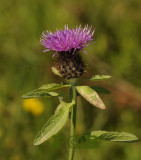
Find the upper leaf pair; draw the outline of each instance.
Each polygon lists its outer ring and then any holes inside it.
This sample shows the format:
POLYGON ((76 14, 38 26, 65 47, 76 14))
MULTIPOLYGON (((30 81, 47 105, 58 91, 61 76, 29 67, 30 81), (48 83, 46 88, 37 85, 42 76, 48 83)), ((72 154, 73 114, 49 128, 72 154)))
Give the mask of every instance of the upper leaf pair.
MULTIPOLYGON (((100 98, 98 94, 107 94, 111 93, 107 90, 101 87, 96 86, 92 86, 91 88, 87 86, 76 86, 76 88, 79 94, 83 97, 89 102, 93 105, 101 109, 105 109, 105 105, 104 104, 100 98)), ((64 95, 56 92, 54 92, 54 90, 66 87, 71 87, 71 85, 69 84, 62 84, 50 83, 52 84, 48 84, 41 86, 41 87, 30 92, 22 96, 22 98, 29 98, 42 97, 44 96, 49 97, 54 96, 52 97, 60 96, 64 95)), ((87 80, 94 81, 106 79, 111 78, 111 76, 107 75, 96 75, 91 77, 90 77, 85 80, 87 80)))

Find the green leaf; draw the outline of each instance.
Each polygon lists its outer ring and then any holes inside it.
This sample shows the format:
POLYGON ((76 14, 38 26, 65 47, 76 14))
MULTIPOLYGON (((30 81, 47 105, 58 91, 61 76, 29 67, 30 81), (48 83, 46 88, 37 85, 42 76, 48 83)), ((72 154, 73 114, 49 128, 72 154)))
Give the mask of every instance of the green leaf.
POLYGON ((82 96, 93 105, 101 109, 105 109, 106 108, 104 104, 97 93, 92 89, 90 87, 86 86, 76 86, 76 88, 79 94, 82 96))
POLYGON ((45 96, 49 97, 54 96, 61 96, 63 95, 55 92, 51 92, 54 90, 66 87, 68 87, 71 85, 66 85, 60 84, 50 83, 52 84, 47 84, 42 86, 38 89, 36 89, 22 96, 22 98, 28 99, 29 98, 41 97, 45 96))
POLYGON ((57 96, 61 96, 61 95, 55 92, 48 92, 44 90, 37 89, 37 90, 32 91, 22 96, 22 98, 26 99, 40 97, 45 97, 43 96, 49 97, 54 96, 52 97, 57 96))
POLYGON ((99 94, 108 94, 112 93, 108 90, 102 87, 95 86, 91 86, 93 87, 89 87, 91 88, 97 92, 99 94))
POLYGON ((93 81, 97 81, 111 78, 111 76, 109 75, 95 75, 93 76, 92 76, 86 79, 87 80, 93 81))
POLYGON ((45 90, 50 91, 62 88, 66 87, 70 87, 69 83, 68 85, 61 84, 51 83, 52 84, 47 84, 40 87, 39 89, 47 89, 45 90))
POLYGON ((47 122, 43 127, 39 133, 37 135, 34 141, 34 145, 38 145, 42 143, 47 140, 60 131, 65 124, 67 120, 69 115, 69 111, 72 106, 74 105, 74 101, 73 101, 70 103, 66 103, 62 101, 60 101, 60 106, 59 104, 58 108, 55 113, 47 122))
POLYGON ((100 131, 92 131, 90 135, 90 139, 93 140, 91 139, 96 139, 102 141, 107 141, 120 142, 124 142, 128 143, 135 142, 139 141, 139 137, 138 139, 135 135, 129 133, 123 132, 116 132, 100 131))

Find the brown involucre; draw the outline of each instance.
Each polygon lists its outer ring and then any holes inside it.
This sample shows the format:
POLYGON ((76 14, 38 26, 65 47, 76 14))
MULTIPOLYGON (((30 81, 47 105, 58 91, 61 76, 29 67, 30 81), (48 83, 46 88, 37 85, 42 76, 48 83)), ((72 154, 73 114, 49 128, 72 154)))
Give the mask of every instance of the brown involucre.
POLYGON ((55 66, 56 68, 59 72, 63 78, 67 79, 76 78, 80 77, 83 73, 85 69, 85 66, 84 61, 83 61, 79 52, 79 50, 76 50, 75 53, 73 49, 71 52, 64 51, 60 52, 57 53, 57 60, 55 66))

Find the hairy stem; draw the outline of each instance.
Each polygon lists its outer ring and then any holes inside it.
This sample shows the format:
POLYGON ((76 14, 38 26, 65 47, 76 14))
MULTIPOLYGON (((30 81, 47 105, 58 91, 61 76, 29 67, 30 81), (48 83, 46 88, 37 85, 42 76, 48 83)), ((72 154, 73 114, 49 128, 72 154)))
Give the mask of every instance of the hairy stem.
POLYGON ((70 138, 70 147, 69 156, 69 160, 73 160, 74 159, 75 147, 74 145, 75 141, 75 136, 76 122, 76 117, 77 103, 77 95, 74 80, 72 83, 70 82, 71 83, 70 94, 71 100, 74 100, 75 101, 75 105, 71 108, 71 115, 70 120, 71 118, 71 123, 70 138))

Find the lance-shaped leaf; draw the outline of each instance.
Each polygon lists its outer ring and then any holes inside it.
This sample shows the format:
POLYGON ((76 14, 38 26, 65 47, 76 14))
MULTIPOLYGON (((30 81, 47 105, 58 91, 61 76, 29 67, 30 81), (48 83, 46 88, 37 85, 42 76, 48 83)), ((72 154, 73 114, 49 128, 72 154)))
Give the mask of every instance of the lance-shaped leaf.
POLYGON ((22 98, 26 99, 40 97, 45 97, 43 96, 49 97, 53 96, 53 97, 57 96, 61 96, 62 95, 56 92, 50 92, 43 90, 38 89, 33 91, 32 91, 22 96, 22 98))
POLYGON ((97 81, 111 78, 111 76, 109 75, 94 75, 86 79, 87 80, 93 81, 97 81))
POLYGON ((70 87, 70 85, 68 84, 66 85, 62 84, 50 83, 52 84, 47 84, 40 87, 39 89, 45 89, 49 91, 50 91, 62 88, 66 87, 70 87))
POLYGON ((99 94, 108 94, 112 93, 108 90, 102 87, 96 86, 91 86, 93 87, 89 87, 91 88, 97 92, 99 94))
POLYGON ((83 142, 89 140, 87 141, 92 140, 105 141, 120 142, 130 143, 134 142, 138 142, 139 140, 139 138, 132 134, 124 132, 116 132, 100 131, 93 131, 89 134, 87 134, 82 137, 79 141, 79 142, 83 142))
POLYGON ((47 122, 43 127, 39 133, 37 135, 34 141, 34 145, 38 145, 42 143, 47 140, 60 131, 65 124, 67 120, 69 115, 69 111, 72 106, 74 105, 74 101, 73 101, 70 103, 66 103, 62 101, 61 101, 59 106, 58 107, 58 108, 55 113, 47 122))
POLYGON ((82 96, 88 101, 95 106, 101 109, 105 109, 106 108, 104 104, 97 93, 92 89, 90 87, 86 86, 76 86, 76 88, 79 94, 82 96))
POLYGON ((39 97, 48 96, 46 97, 55 96, 60 96, 62 95, 56 92, 54 92, 54 90, 66 87, 68 87, 71 85, 66 85, 60 84, 50 83, 52 84, 48 84, 41 86, 41 87, 30 92, 22 96, 22 98, 26 98, 24 99, 31 98, 39 97))

